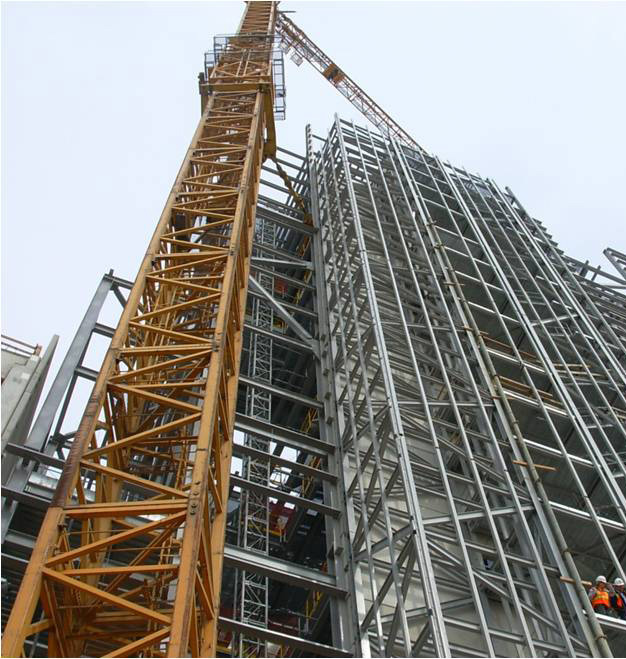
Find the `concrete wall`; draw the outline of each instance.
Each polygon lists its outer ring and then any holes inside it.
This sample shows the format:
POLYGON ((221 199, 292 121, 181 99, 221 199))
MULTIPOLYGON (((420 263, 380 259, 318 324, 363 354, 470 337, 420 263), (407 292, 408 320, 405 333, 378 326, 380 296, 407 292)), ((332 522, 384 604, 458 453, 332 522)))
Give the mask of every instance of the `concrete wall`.
MULTIPOLYGON (((59 337, 55 335, 43 355, 28 351, 20 352, 21 348, 17 345, 14 349, 7 345, 11 341, 3 339, 3 348, 1 352, 1 373, 2 377, 1 398, 1 440, 3 459, 7 442, 23 444, 29 430, 45 380, 59 337)), ((3 476, 5 471, 3 463, 3 476)))

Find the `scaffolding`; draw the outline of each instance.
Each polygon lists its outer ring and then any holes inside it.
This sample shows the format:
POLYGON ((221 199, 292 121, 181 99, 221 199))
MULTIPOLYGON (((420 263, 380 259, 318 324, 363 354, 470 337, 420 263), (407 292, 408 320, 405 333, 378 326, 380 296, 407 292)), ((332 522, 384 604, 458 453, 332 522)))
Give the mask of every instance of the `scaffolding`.
MULTIPOLYGON (((269 554, 270 517, 268 495, 250 489, 242 494, 240 530, 242 537, 240 543, 242 547, 265 555, 269 554)), ((240 601, 242 622, 264 628, 268 627, 268 577, 243 570, 241 574, 240 601)), ((242 477, 265 488, 269 486, 271 471, 270 462, 264 457, 270 451, 270 441, 246 433, 243 444, 256 452, 244 456, 242 463, 242 477), (264 454, 260 458, 257 452, 264 454)), ((251 379, 272 385, 272 335, 250 332, 249 341, 248 374, 251 379)), ((271 423, 272 394, 269 390, 248 386, 248 398, 246 404, 246 412, 250 417, 271 423)), ((274 248, 276 241, 276 225, 259 216, 257 222, 254 255, 263 257, 263 246, 274 248)), ((271 306, 262 299, 254 298, 252 302, 251 325, 271 333, 274 322, 274 315, 271 306)), ((262 640, 241 635, 238 655, 242 657, 256 657, 265 655, 265 645, 262 640)), ((274 289, 274 277, 266 272, 257 273, 257 280, 263 289, 272 293, 274 289)))

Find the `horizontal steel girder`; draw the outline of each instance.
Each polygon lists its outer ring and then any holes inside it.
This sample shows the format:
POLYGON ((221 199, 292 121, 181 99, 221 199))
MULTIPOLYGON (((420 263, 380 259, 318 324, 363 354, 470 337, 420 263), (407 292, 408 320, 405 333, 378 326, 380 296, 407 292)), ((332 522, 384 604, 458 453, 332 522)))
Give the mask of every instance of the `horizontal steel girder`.
POLYGON ((346 591, 337 586, 335 577, 323 572, 287 561, 230 545, 225 546, 224 560, 226 565, 266 576, 272 579, 310 590, 321 592, 340 597, 346 597, 346 591))

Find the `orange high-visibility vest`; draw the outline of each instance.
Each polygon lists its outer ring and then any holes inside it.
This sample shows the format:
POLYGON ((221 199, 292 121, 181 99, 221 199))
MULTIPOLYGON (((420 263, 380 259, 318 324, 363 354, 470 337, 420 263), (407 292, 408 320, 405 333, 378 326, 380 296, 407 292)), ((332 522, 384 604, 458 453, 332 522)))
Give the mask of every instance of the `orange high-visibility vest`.
POLYGON ((610 608, 609 594, 607 590, 600 590, 598 589, 593 597, 591 601, 592 606, 594 609, 599 605, 603 605, 608 608, 610 608))
POLYGON ((620 591, 615 591, 616 598, 616 604, 615 608, 620 609, 620 608, 624 608, 624 594, 623 590, 620 594, 620 591))

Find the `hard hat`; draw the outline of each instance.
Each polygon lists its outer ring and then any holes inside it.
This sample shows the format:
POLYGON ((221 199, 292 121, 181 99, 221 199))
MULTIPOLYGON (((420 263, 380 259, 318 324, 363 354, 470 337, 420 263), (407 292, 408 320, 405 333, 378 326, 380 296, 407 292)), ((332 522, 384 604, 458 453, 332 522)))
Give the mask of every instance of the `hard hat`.
POLYGON ((605 576, 601 575, 599 575, 596 579, 596 583, 607 583, 607 580, 605 576))
POLYGON ((614 585, 617 586, 622 586, 624 585, 624 581, 619 577, 617 577, 614 582, 614 585))

